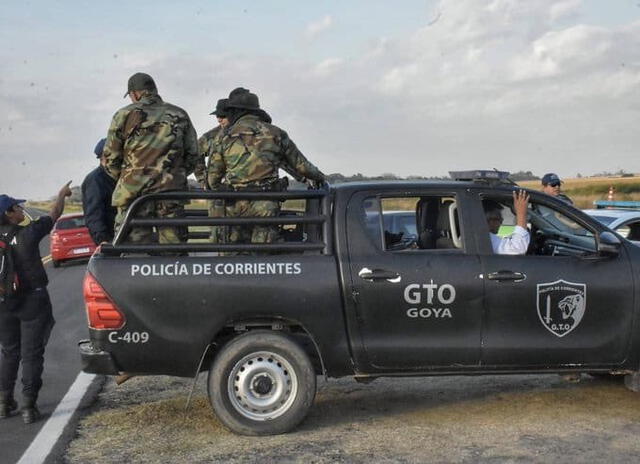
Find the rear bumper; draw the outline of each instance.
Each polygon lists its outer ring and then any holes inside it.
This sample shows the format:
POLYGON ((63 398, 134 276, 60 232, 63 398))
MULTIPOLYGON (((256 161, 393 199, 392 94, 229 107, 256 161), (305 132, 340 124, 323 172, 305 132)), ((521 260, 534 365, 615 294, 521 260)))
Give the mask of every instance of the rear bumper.
POLYGON ((107 352, 98 350, 93 346, 90 340, 81 340, 78 344, 78 346, 82 362, 82 370, 87 373, 110 375, 118 375, 120 372, 111 354, 107 352))
POLYGON ((57 261, 61 261, 69 259, 89 257, 95 252, 96 248, 97 247, 93 244, 89 245, 69 247, 59 247, 51 248, 50 251, 53 260, 57 261), (77 252, 75 251, 79 250, 88 249, 87 251, 77 252))

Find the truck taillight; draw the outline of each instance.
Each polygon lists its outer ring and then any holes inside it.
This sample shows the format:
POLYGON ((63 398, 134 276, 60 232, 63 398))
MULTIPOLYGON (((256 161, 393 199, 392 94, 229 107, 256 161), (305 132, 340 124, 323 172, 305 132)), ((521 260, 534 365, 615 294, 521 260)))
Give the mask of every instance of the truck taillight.
POLYGON ((95 329, 102 329, 117 330, 124 326, 126 321, 124 316, 111 300, 92 274, 87 271, 83 285, 83 291, 89 327, 95 329))

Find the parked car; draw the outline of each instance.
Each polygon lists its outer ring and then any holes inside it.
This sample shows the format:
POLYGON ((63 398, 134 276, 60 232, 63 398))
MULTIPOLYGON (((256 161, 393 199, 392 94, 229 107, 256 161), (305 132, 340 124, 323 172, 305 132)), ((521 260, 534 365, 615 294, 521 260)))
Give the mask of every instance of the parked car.
POLYGON ((627 239, 634 242, 640 242, 640 202, 633 202, 627 201, 623 202, 609 201, 595 201, 597 209, 584 209, 585 213, 589 215, 627 239))
POLYGON ((91 256, 96 249, 96 245, 93 241, 85 224, 84 215, 80 214, 68 214, 60 217, 54 226, 50 238, 50 250, 53 266, 58 268, 62 261, 78 258, 91 256))

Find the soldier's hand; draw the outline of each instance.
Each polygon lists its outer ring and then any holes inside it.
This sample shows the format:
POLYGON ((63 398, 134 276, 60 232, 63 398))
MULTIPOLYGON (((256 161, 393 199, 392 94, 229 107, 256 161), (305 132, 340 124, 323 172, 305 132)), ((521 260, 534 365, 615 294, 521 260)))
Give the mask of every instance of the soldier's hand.
POLYGON ((70 188, 70 183, 71 185, 72 181, 69 181, 61 188, 59 192, 59 196, 64 197, 70 197, 72 194, 72 192, 70 188))
POLYGON ((327 185, 325 180, 313 180, 307 179, 307 182, 309 186, 313 189, 318 189, 316 190, 322 189, 327 185))

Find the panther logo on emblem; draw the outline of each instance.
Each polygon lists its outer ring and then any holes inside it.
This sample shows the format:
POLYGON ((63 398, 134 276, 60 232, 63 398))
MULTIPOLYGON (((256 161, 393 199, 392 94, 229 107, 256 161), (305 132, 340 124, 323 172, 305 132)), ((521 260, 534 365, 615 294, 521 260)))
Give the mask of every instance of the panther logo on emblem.
POLYGON ((572 331, 578 326, 584 315, 586 307, 586 284, 568 282, 563 280, 558 280, 553 282, 537 284, 537 305, 538 315, 545 328, 558 337, 563 337, 572 331))

